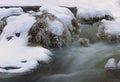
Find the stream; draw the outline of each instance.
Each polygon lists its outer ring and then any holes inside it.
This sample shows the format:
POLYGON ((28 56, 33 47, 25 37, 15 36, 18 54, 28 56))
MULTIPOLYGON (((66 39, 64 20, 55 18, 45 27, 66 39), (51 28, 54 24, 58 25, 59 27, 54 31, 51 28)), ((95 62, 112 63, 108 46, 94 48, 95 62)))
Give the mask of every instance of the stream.
POLYGON ((111 72, 104 69, 104 66, 108 59, 111 58, 115 58, 117 61, 120 60, 120 45, 118 44, 112 44, 104 42, 99 41, 94 37, 93 37, 96 32, 96 31, 91 28, 93 26, 87 25, 85 25, 81 27, 84 28, 81 35, 83 37, 89 38, 91 42, 91 44, 87 47, 85 47, 79 46, 79 42, 77 41, 73 42, 71 46, 62 48, 60 49, 50 49, 54 55, 53 54, 52 59, 50 63, 49 64, 45 64, 37 70, 31 73, 26 74, 7 78, 2 78, 1 77, 0 82, 120 82, 120 73, 117 72, 120 70, 113 72, 111 72), (89 28, 89 32, 88 30, 89 28))

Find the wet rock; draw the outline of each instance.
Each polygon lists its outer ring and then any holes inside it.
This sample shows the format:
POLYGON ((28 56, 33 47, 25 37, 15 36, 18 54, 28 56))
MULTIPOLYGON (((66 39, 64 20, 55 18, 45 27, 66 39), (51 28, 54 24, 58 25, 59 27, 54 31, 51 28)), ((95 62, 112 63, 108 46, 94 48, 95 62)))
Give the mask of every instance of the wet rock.
POLYGON ((85 47, 89 46, 89 40, 85 38, 80 38, 79 40, 80 46, 85 46, 85 47))

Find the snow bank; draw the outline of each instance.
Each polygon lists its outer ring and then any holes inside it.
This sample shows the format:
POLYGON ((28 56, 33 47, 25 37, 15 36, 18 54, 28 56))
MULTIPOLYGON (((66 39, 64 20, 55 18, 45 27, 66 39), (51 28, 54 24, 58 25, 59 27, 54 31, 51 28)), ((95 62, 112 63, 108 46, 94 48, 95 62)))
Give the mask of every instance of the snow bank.
POLYGON ((0 37, 1 41, 6 41, 13 42, 13 43, 17 41, 17 44, 21 44, 26 45, 27 40, 28 36, 27 37, 28 33, 29 29, 30 29, 35 22, 36 22, 35 17, 34 17, 29 14, 23 14, 19 16, 10 16, 7 20, 7 24, 3 30, 3 31, 0 37), (21 40, 19 42, 16 40, 21 40))
POLYGON ((97 22, 103 19, 112 20, 113 18, 112 13, 108 10, 102 10, 91 7, 85 7, 87 6, 83 7, 85 6, 82 7, 82 6, 78 8, 77 17, 80 23, 81 22, 94 22, 92 23, 97 22))
POLYGON ((4 28, 2 34, 0 36, 0 72, 7 73, 22 73, 30 71, 33 69, 34 69, 39 65, 38 61, 41 62, 49 62, 49 61, 51 57, 49 56, 53 54, 48 50, 44 48, 40 47, 31 47, 27 46, 28 42, 28 32, 34 23, 36 22, 35 17, 32 16, 32 15, 25 13, 24 14, 17 16, 11 16, 7 18, 7 24, 4 28))
POLYGON ((119 18, 113 21, 109 21, 105 20, 101 21, 101 24, 99 24, 97 36, 101 39, 107 40, 112 42, 113 41, 117 41, 118 42, 120 38, 119 35, 120 37, 120 27, 119 29, 120 25, 120 19, 119 18))
POLYGON ((23 13, 23 12, 22 8, 7 8, 9 9, 5 8, 0 8, 0 20, 3 18, 13 15, 18 15, 23 13))
POLYGON ((33 69, 35 69, 39 63, 38 64, 38 60, 39 62, 43 61, 44 62, 48 62, 51 57, 49 56, 52 55, 50 51, 44 48, 40 47, 34 47, 18 46, 2 42, 0 42, 0 55, 1 53, 0 58, 0 72, 13 73, 22 73, 30 71, 33 69))
POLYGON ((61 7, 50 5, 44 5, 46 6, 42 6, 40 9, 40 11, 45 12, 43 11, 47 11, 47 12, 52 14, 56 16, 57 17, 62 21, 71 29, 73 29, 73 27, 71 23, 72 19, 74 19, 75 18, 71 11, 69 9, 61 7))

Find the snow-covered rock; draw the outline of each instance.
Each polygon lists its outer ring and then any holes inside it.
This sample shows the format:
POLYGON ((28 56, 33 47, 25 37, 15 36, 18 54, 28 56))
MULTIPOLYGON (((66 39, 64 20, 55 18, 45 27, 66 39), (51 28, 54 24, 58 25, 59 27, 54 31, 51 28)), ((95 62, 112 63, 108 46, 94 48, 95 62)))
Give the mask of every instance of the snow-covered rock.
POLYGON ((53 15, 47 12, 45 12, 41 15, 36 16, 37 21, 32 27, 29 32, 29 43, 31 44, 35 44, 33 45, 37 44, 38 46, 38 44, 43 46, 46 47, 61 47, 67 45, 71 42, 71 35, 67 27, 60 19, 53 15))
POLYGON ((13 44, 4 43, 0 42, 0 55, 1 53, 0 58, 0 72, 5 73, 23 73, 28 72, 36 68, 37 68, 37 67, 40 63, 37 62, 45 62, 43 63, 47 62, 45 63, 50 62, 48 61, 52 58, 49 56, 53 54, 48 50, 44 48, 40 47, 35 47, 19 46, 15 45, 15 42, 13 46, 13 44))
POLYGON ((19 15, 23 13, 23 12, 22 8, 0 8, 0 20, 6 17, 13 15, 19 15))
POLYGON ((6 21, 7 23, 7 24, 4 28, 0 36, 0 72, 5 73, 23 73, 33 70, 31 69, 35 69, 39 64, 38 62, 43 62, 48 63, 51 58, 52 53, 48 50, 44 48, 40 47, 31 47, 27 46, 28 42, 28 33, 33 24, 36 22, 35 17, 29 14, 25 13, 24 14, 17 16, 12 16, 8 17, 6 21))
POLYGON ((111 42, 120 42, 120 27, 119 29, 120 25, 120 19, 119 18, 113 21, 110 21, 104 20, 99 23, 98 27, 98 31, 97 35, 100 39, 105 40, 111 42))
POLYGON ((112 13, 108 10, 102 10, 91 7, 88 7, 84 6, 86 7, 82 6, 84 7, 80 7, 78 8, 77 17, 78 21, 82 23, 90 23, 91 24, 102 20, 103 19, 109 20, 113 20, 113 18, 112 13))
POLYGON ((116 60, 114 58, 110 58, 105 65, 105 68, 106 70, 111 69, 116 69, 117 67, 116 60))
POLYGON ((60 20, 64 22, 71 31, 75 28, 72 24, 72 20, 75 19, 74 15, 73 14, 68 8, 56 6, 50 5, 45 5, 44 7, 43 5, 40 9, 40 11, 45 12, 43 11, 47 11, 47 12, 52 14, 59 18, 60 20))

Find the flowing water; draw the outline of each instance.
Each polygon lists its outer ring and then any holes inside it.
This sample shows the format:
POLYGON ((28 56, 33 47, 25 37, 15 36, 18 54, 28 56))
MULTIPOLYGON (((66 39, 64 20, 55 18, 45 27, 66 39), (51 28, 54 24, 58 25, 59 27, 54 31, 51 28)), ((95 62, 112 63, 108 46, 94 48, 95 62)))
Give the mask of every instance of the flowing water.
POLYGON ((34 72, 27 74, 19 76, 7 78, 4 78, 0 79, 0 82, 120 82, 120 75, 119 70, 115 72, 107 71, 104 68, 105 63, 106 63, 109 58, 115 58, 117 61, 120 60, 120 56, 119 58, 120 52, 120 45, 118 44, 112 44, 104 42, 97 42, 97 38, 91 36, 95 36, 96 31, 92 29, 92 26, 88 25, 84 25, 86 26, 82 26, 86 29, 82 30, 87 33, 83 34, 82 32, 81 36, 84 37, 89 38, 93 41, 92 42, 88 47, 83 47, 79 46, 79 42, 77 41, 73 42, 73 43, 71 46, 60 49, 51 49, 54 55, 51 62, 48 65, 44 64, 41 68, 34 72), (87 31, 89 29, 90 32, 87 31))

